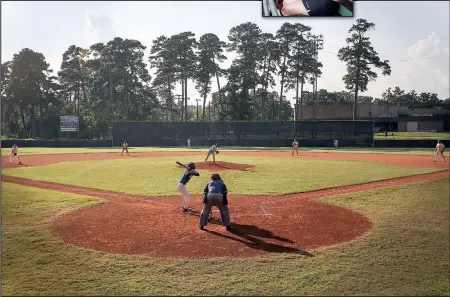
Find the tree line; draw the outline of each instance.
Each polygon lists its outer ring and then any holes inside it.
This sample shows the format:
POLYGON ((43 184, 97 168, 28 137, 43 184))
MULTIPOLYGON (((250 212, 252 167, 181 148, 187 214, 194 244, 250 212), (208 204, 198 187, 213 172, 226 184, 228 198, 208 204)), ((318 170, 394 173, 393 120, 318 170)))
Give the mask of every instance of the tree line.
POLYGON ((256 24, 249 22, 230 28, 227 41, 220 40, 214 33, 204 34, 197 39, 194 33, 188 31, 170 36, 161 35, 155 39, 149 49, 138 40, 117 38, 105 43, 96 43, 87 48, 72 45, 63 53, 60 71, 54 74, 42 53, 25 48, 1 65, 1 79, 2 135, 21 137, 58 137, 59 115, 77 115, 81 117, 84 129, 82 137, 88 138, 109 136, 112 121, 124 120, 139 121, 189 121, 197 119, 196 111, 200 110, 199 121, 245 121, 292 120, 293 112, 285 93, 290 90, 295 90, 295 100, 300 109, 305 105, 316 104, 353 103, 355 116, 358 102, 385 102, 413 107, 449 106, 448 101, 439 100, 436 94, 411 92, 407 93, 399 88, 389 89, 379 98, 360 96, 359 92, 367 91, 369 81, 374 81, 378 76, 375 70, 379 69, 383 75, 391 75, 389 61, 380 59, 367 36, 368 31, 375 29, 375 24, 359 18, 350 29, 346 44, 338 53, 338 58, 347 64, 347 72, 343 78, 347 91, 331 92, 316 89, 317 80, 321 75, 322 63, 316 58, 323 45, 323 36, 311 34, 311 27, 301 24, 284 23, 275 34, 263 32, 256 24), (227 69, 221 66, 226 59, 225 52, 234 52, 236 57, 227 69), (188 94, 187 82, 194 82, 197 94, 188 94), (189 98, 200 95, 199 107, 189 103, 189 98), (309 83, 315 87, 313 92, 304 91, 304 86, 309 83), (276 77, 281 81, 279 90, 274 90, 276 77), (217 84, 218 91, 211 94, 212 84, 217 84), (181 86, 181 94, 175 94, 176 85, 181 86), (147 50, 150 55, 148 61, 143 58, 147 50), (219 78, 225 78, 226 82, 222 87, 219 78), (206 105, 208 94, 213 99, 206 105), (153 70, 155 77, 150 76, 149 68, 153 70))

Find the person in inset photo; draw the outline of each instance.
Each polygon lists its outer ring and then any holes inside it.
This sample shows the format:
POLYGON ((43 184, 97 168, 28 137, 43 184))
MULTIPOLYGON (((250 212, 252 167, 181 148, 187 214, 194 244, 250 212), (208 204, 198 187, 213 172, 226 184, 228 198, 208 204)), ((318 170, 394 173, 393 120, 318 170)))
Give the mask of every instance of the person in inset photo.
POLYGON ((276 0, 276 4, 277 8, 283 16, 296 16, 300 15, 305 16, 335 16, 339 15, 338 13, 340 5, 339 2, 344 0, 276 0))

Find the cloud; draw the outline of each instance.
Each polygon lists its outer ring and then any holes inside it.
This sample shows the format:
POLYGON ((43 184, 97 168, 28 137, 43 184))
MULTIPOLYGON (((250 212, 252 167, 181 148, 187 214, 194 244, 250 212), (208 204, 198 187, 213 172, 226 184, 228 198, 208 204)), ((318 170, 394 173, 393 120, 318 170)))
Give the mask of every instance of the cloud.
POLYGON ((89 12, 86 16, 85 31, 90 43, 105 42, 109 41, 118 36, 113 28, 113 21, 109 16, 104 14, 100 15, 94 14, 96 13, 89 12))
POLYGON ((439 35, 432 31, 426 38, 419 40, 407 48, 408 57, 413 60, 402 62, 408 64, 403 67, 406 86, 419 92, 433 92, 439 94, 440 98, 445 98, 449 97, 449 47, 444 45, 439 35), (423 58, 426 57, 431 57, 432 56, 437 56, 430 58, 423 58))

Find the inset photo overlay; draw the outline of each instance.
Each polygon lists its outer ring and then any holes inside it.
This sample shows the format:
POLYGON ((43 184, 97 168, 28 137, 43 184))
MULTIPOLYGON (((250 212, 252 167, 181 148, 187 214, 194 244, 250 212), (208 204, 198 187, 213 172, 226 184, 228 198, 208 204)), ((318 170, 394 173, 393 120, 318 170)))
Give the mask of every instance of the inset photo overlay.
POLYGON ((353 17, 353 0, 262 0, 262 13, 264 17, 285 16, 302 16, 325 17, 353 17))

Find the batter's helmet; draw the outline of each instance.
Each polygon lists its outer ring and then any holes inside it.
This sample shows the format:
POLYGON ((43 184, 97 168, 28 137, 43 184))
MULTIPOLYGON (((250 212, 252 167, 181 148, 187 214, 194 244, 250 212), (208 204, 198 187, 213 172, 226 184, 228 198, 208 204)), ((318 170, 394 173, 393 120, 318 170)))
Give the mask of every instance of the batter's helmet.
POLYGON ((193 170, 196 168, 196 164, 194 162, 190 162, 188 165, 188 169, 193 170))

